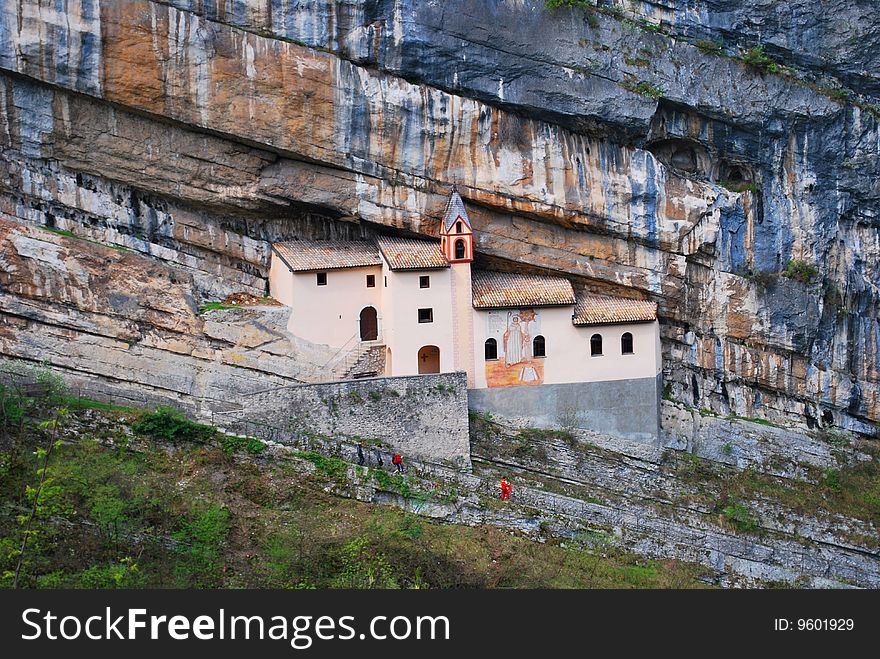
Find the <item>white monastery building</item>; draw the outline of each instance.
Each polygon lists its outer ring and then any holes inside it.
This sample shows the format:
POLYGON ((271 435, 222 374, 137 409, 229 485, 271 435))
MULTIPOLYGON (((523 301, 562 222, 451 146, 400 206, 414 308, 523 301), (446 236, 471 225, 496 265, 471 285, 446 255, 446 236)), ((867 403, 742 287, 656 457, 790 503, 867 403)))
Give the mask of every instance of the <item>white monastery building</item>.
POLYGON ((576 292, 570 281, 564 277, 473 269, 474 251, 473 230, 460 195, 453 190, 440 225, 439 241, 383 235, 372 241, 292 241, 273 244, 269 293, 292 310, 287 328, 296 338, 343 352, 365 347, 384 349, 384 372, 370 375, 401 376, 456 371, 467 372, 471 407, 493 411, 506 416, 525 417, 537 425, 554 426, 573 414, 581 426, 607 429, 635 437, 655 437, 659 421, 660 376, 662 368, 657 310, 654 302, 576 292), (648 418, 626 423, 618 415, 635 413, 648 418), (610 396, 630 412, 618 411, 610 396))

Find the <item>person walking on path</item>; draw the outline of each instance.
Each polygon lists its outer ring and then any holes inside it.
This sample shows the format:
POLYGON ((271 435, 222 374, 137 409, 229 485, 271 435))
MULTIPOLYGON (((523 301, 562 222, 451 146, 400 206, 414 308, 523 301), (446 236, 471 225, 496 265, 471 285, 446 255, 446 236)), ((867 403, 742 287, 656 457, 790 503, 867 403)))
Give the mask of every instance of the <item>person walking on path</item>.
POLYGON ((502 501, 509 500, 512 492, 512 487, 506 478, 502 477, 500 482, 501 496, 502 501))
POLYGON ((399 452, 396 452, 392 460, 393 464, 397 467, 398 473, 403 473, 402 462, 402 458, 399 452))
POLYGON ((357 451, 358 465, 363 466, 365 462, 365 459, 362 442, 357 442, 357 451))
POLYGON ((383 467, 384 463, 381 452, 377 447, 375 450, 375 455, 377 463, 377 464, 380 468, 383 467))

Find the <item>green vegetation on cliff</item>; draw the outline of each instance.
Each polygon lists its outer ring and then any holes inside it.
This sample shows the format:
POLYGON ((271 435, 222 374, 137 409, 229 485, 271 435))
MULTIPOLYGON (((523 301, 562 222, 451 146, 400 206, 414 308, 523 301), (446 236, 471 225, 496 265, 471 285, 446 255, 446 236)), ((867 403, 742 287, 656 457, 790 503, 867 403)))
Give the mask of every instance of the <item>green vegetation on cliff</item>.
MULTIPOLYGON (((26 413, 7 415, 0 456, 0 586, 11 587, 21 557, 19 587, 270 587, 274 588, 623 587, 700 587, 701 568, 675 561, 649 561, 603 546, 601 551, 587 551, 595 542, 537 543, 524 536, 490 526, 472 527, 435 523, 398 509, 367 504, 327 494, 326 486, 348 463, 313 452, 284 452, 265 459, 262 444, 229 438, 166 408, 151 412, 83 403, 65 406, 28 399, 26 413), (44 447, 56 446, 47 459, 44 447), (313 463, 313 473, 302 465, 313 463)), ((21 401, 4 396, 8 408, 17 408, 21 401)))

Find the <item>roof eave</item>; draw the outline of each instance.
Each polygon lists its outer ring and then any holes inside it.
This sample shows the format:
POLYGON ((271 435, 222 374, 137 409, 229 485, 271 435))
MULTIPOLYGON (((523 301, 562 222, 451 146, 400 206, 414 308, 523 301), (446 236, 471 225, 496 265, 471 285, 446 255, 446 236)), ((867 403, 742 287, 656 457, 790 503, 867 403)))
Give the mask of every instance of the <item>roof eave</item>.
POLYGON ((572 321, 573 325, 586 327, 590 326, 609 325, 632 324, 648 323, 656 321, 655 317, 650 319, 628 320, 589 321, 578 321, 574 319, 572 321))
POLYGON ((359 265, 341 265, 317 267, 311 267, 303 269, 291 268, 291 271, 296 274, 301 274, 334 270, 365 268, 381 268, 381 263, 375 263, 359 265))
POLYGON ((526 302, 524 303, 516 303, 501 305, 482 305, 472 304, 473 308, 480 310, 492 310, 515 309, 530 308, 534 307, 541 308, 557 308, 573 306, 575 302, 557 303, 536 303, 526 302))

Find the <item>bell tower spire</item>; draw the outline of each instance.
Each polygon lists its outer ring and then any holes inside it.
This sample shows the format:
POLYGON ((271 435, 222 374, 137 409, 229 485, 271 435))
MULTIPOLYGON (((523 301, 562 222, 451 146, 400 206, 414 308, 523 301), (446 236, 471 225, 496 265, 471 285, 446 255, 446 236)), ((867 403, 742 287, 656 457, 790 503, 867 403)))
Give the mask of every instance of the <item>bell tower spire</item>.
POLYGON ((440 228, 441 249, 450 264, 451 288, 451 304, 453 324, 453 368, 467 373, 469 387, 475 386, 475 371, 471 265, 474 259, 473 242, 473 232, 467 212, 457 190, 453 186, 443 217, 440 228))
POLYGON ((441 248, 450 264, 458 263, 469 263, 473 261, 473 233, 467 212, 455 186, 454 185, 448 201, 440 227, 441 248))

